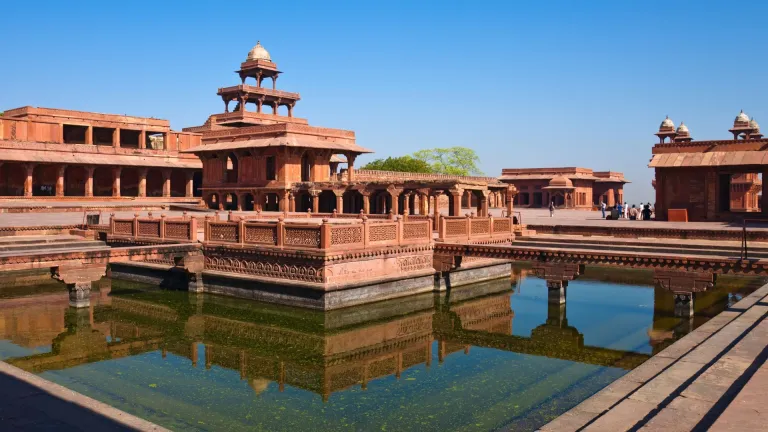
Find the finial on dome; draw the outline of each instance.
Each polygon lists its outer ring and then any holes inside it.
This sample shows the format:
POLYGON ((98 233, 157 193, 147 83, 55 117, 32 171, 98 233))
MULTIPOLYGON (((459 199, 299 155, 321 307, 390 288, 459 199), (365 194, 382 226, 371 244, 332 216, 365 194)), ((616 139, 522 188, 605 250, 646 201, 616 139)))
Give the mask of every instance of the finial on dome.
POLYGON ((743 123, 748 123, 749 121, 749 117, 745 114, 743 110, 740 110, 740 112, 736 117, 734 121, 736 124, 736 122, 743 123))
POLYGON ((674 129, 674 123, 671 119, 670 120, 668 114, 665 119, 661 122, 660 129, 660 130, 665 129, 674 129))

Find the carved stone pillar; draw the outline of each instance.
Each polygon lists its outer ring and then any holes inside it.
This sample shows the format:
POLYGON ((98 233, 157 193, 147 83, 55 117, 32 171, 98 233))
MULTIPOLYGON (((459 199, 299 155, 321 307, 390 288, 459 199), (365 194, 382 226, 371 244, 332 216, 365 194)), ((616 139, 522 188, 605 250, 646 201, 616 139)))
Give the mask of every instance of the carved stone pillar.
POLYGON ((432 211, 434 215, 434 219, 435 229, 437 229, 439 221, 440 214, 439 203, 439 198, 442 194, 444 192, 440 191, 433 191, 433 204, 432 211))
POLYGON ((121 173, 122 167, 113 167, 112 172, 113 176, 112 195, 114 197, 121 197, 121 173))
POLYGON ((343 208, 343 195, 344 191, 341 191, 335 190, 333 191, 336 197, 336 210, 338 214, 344 213, 343 208))
POLYGON ((146 197, 146 192, 147 172, 147 168, 140 168, 138 174, 139 178, 138 185, 138 197, 146 197))
POLYGON ((362 196, 363 204, 363 213, 366 214, 370 214, 370 193, 368 192, 361 192, 362 196))
POLYGON ((58 168, 57 178, 55 190, 55 196, 59 197, 63 197, 65 194, 65 177, 66 165, 60 165, 58 168))
POLYGON ((85 144, 93 144, 93 128, 92 126, 88 126, 86 130, 85 140, 85 144))
POLYGON ((138 148, 143 149, 147 148, 146 147, 146 130, 141 130, 139 136, 138 148))
POLYGON ((402 192, 403 191, 394 190, 390 190, 391 200, 392 204, 391 205, 391 212, 396 215, 399 214, 399 198, 402 192))
POLYGON ((94 173, 94 167, 85 167, 86 173, 85 186, 84 191, 86 197, 93 197, 93 185, 94 181, 93 177, 94 173))
POLYGON ((118 148, 120 147, 120 133, 121 129, 116 127, 113 131, 112 142, 113 147, 118 148))
POLYGON ((679 292, 674 294, 674 316, 679 317, 688 318, 694 316, 694 293, 688 292, 679 292))
POLYGON ((422 215, 428 215, 429 213, 429 195, 426 193, 421 193, 419 196, 419 214, 422 215))
POLYGON ((459 189, 460 190, 454 190, 450 191, 451 199, 449 214, 449 216, 461 216, 461 204, 463 194, 463 190, 459 189))
POLYGON ((279 211, 285 212, 289 211, 289 192, 290 191, 286 190, 281 193, 281 195, 279 205, 279 211))
POLYGON ((186 178, 185 197, 189 198, 194 196, 194 182, 193 178, 194 174, 193 172, 187 172, 186 174, 186 178))
POLYGON ((172 171, 170 170, 164 170, 162 171, 163 179, 163 187, 162 189, 163 197, 170 197, 171 195, 171 175, 172 171))
POLYGON ((106 271, 106 264, 98 264, 90 267, 65 267, 67 266, 56 267, 52 269, 52 277, 60 281, 66 285, 69 291, 69 305, 76 308, 90 307, 90 295, 92 282, 96 282, 104 276, 106 271))
POLYGON ((312 203, 312 212, 315 213, 319 213, 319 197, 320 191, 318 190, 310 190, 310 192, 312 203))
POLYGON ((478 216, 487 217, 489 209, 488 202, 489 198, 488 197, 488 191, 481 191, 481 196, 479 197, 478 208, 478 216))
POLYGON ((33 196, 33 180, 35 164, 29 163, 25 165, 26 171, 26 175, 24 185, 24 196, 29 197, 33 196))
POLYGON ((346 155, 348 168, 347 173, 348 181, 352 182, 353 180, 354 182, 354 163, 357 156, 357 155, 351 153, 346 155))
POLYGON ((291 212, 295 212, 295 197, 293 193, 289 193, 288 197, 289 201, 289 206, 288 204, 289 210, 287 211, 291 212))

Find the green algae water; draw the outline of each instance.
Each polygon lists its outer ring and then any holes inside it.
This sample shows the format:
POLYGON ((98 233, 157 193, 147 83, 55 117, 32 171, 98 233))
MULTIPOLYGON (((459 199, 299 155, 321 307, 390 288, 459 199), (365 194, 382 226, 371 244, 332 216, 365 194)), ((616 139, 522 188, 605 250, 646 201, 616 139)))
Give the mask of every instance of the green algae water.
POLYGON ((355 431, 445 431, 534 430, 584 400, 764 283, 760 278, 720 277, 712 290, 695 296, 693 317, 675 317, 672 293, 653 286, 653 272, 587 268, 579 278, 568 283, 565 305, 549 305, 546 281, 530 275, 526 268, 515 268, 513 278, 454 289, 449 293, 423 295, 324 313, 229 298, 172 291, 105 278, 93 292, 90 309, 69 309, 66 291, 61 284, 13 285, 0 288, 0 359, 125 411, 174 430, 355 431))

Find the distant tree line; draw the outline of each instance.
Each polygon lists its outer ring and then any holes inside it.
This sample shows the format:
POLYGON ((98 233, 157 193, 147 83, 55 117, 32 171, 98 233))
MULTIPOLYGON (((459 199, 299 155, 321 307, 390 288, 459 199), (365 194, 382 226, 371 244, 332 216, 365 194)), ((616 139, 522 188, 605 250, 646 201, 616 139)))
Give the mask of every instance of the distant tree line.
POLYGON ((433 173, 465 176, 470 175, 481 175, 482 173, 478 167, 479 158, 473 149, 462 147, 451 147, 420 150, 410 155, 395 157, 389 157, 385 159, 377 159, 365 165, 361 169, 423 173, 433 173))

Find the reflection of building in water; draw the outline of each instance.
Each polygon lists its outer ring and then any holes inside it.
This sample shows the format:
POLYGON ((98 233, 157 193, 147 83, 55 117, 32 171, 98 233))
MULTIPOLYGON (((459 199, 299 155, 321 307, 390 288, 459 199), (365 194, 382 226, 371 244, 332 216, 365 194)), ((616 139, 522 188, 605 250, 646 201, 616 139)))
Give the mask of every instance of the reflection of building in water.
POLYGON ((281 390, 288 385, 320 394, 325 401, 333 393, 358 385, 365 389, 371 380, 392 375, 399 377, 404 370, 421 365, 430 367, 434 357, 443 362, 451 353, 462 351, 468 355, 472 345, 606 366, 632 368, 646 360, 648 355, 586 346, 578 330, 568 326, 564 306, 551 308, 547 321, 534 330, 531 338, 513 335, 509 284, 497 282, 455 290, 438 296, 427 296, 383 304, 348 309, 344 314, 326 314, 242 303, 207 295, 190 294, 187 301, 168 302, 166 293, 142 292, 111 296, 111 302, 93 306, 93 312, 66 308, 66 296, 57 312, 40 311, 66 329, 54 338, 51 352, 8 360, 14 365, 37 372, 161 350, 164 358, 168 353, 187 358, 196 367, 221 367, 237 371, 256 393, 262 393, 272 385, 281 390), (432 352, 437 341, 437 353, 432 352))

